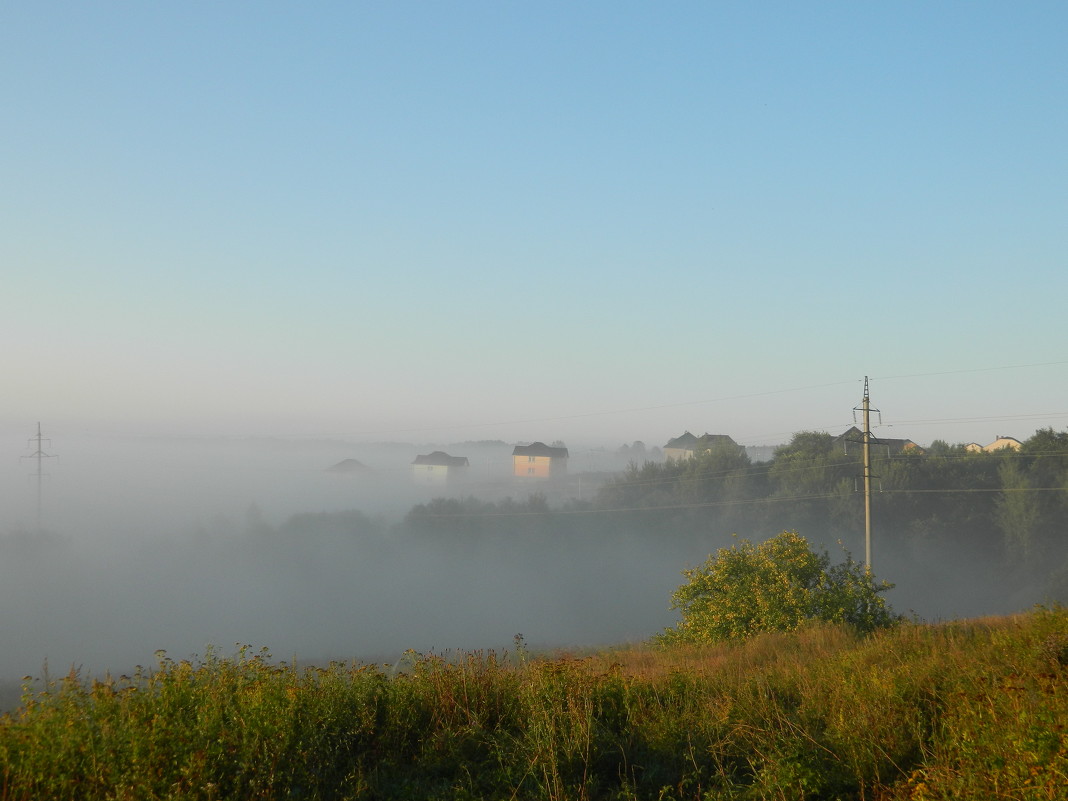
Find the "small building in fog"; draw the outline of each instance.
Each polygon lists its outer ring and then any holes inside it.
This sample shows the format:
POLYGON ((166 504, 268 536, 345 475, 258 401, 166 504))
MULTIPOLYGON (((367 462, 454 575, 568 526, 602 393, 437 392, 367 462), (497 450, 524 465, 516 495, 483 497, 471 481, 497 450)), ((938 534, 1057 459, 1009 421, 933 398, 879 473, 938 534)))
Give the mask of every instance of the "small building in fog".
POLYGON ((418 455, 411 464, 413 482, 419 484, 437 486, 442 486, 455 481, 466 474, 469 464, 468 458, 460 456, 451 456, 441 451, 436 451, 426 455, 418 455))
POLYGON ((515 446, 513 453, 513 476, 524 478, 558 478, 566 475, 569 455, 567 447, 551 447, 539 441, 528 445, 515 446))
POLYGON ((353 458, 348 458, 326 469, 331 473, 349 475, 369 475, 373 473, 371 469, 358 460, 353 458))
POLYGON ((665 460, 680 460, 692 458, 713 448, 726 446, 740 451, 744 450, 729 435, 706 433, 699 437, 687 431, 685 433, 668 441, 663 450, 665 460))

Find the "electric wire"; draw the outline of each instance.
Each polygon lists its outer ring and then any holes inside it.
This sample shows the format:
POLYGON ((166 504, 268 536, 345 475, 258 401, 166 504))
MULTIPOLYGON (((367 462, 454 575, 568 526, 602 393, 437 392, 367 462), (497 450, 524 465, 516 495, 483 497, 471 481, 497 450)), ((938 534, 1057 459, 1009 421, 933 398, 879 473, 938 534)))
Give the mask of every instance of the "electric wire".
MULTIPOLYGON (((791 496, 737 499, 637 506, 581 509, 556 509, 545 511, 504 511, 500 512, 482 511, 429 512, 422 511, 412 516, 418 518, 465 519, 561 516, 632 513, 660 511, 670 511, 764 504, 776 504, 835 499, 844 500, 860 494, 852 491, 847 493, 821 493, 791 496)), ((1035 488, 967 488, 879 490, 876 494, 974 494, 1045 492, 1068 492, 1068 487, 1039 487, 1035 488)))

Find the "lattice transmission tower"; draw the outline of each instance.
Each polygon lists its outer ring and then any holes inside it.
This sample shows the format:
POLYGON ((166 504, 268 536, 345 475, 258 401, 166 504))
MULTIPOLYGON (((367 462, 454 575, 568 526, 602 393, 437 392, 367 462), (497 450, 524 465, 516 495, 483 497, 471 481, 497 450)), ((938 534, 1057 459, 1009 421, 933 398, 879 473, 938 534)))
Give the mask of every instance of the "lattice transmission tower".
POLYGON ((38 422, 36 435, 28 440, 30 447, 35 449, 32 453, 22 457, 23 459, 36 459, 36 477, 37 501, 36 505, 37 525, 37 532, 43 531, 43 479, 47 474, 43 471, 44 459, 59 458, 54 454, 45 453, 43 443, 47 442, 50 449, 52 440, 42 436, 40 421, 38 422))

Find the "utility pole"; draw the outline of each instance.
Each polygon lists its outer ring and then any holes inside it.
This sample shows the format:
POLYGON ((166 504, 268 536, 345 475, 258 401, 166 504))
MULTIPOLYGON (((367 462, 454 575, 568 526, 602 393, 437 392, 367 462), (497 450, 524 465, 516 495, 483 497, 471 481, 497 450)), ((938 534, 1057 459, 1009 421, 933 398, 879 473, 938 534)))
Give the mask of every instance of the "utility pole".
POLYGON ((44 475, 43 468, 43 460, 47 458, 59 458, 55 455, 44 452, 42 442, 48 442, 51 448, 51 440, 43 437, 41 431, 41 425, 38 421, 36 436, 28 440, 32 447, 35 442, 35 452, 22 458, 36 459, 37 463, 36 473, 37 481, 37 532, 43 531, 42 500, 42 480, 44 475))
POLYGON ((870 401, 868 379, 865 375, 863 397, 861 407, 854 407, 854 413, 858 410, 862 411, 863 436, 862 443, 865 521, 865 569, 870 573, 872 564, 871 541, 871 463, 870 446, 872 438, 870 423, 870 401))

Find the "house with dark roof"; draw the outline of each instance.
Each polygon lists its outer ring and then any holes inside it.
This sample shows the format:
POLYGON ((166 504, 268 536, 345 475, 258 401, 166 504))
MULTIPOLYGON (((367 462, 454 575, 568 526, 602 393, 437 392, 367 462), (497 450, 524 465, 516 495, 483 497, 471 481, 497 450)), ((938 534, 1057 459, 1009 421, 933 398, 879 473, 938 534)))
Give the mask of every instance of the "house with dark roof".
POLYGON ((447 484, 465 474, 469 465, 468 457, 456 456, 451 456, 441 451, 435 451, 429 454, 417 456, 411 464, 413 482, 420 484, 426 484, 436 486, 447 484))
POLYGON ((554 447, 548 446, 541 442, 535 442, 529 445, 516 445, 513 451, 513 476, 525 478, 558 478, 566 474, 569 455, 567 447, 554 447))
POLYGON ((698 437, 687 431, 684 434, 669 440, 663 448, 663 453, 666 460, 672 459, 677 460, 692 458, 713 448, 727 446, 739 450, 743 449, 728 435, 706 433, 698 437))
MULTIPOLYGON (((889 455, 898 455, 903 453, 918 454, 923 454, 925 450, 910 439, 901 439, 877 437, 871 436, 870 447, 882 449, 889 455)), ((853 426, 832 441, 835 451, 848 455, 861 453, 863 446, 863 433, 857 426, 853 426)))

